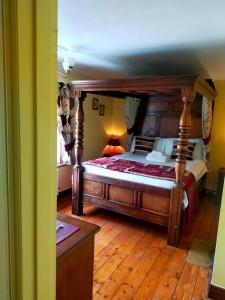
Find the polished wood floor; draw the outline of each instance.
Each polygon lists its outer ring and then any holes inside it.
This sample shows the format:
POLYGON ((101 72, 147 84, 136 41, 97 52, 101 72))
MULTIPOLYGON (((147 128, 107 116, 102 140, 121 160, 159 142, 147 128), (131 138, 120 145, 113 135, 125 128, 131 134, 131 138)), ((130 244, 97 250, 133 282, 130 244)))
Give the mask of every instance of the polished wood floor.
MULTIPOLYGON (((208 284, 211 274, 211 270, 195 265, 191 264, 186 261, 187 252, 194 238, 215 242, 217 229, 219 210, 217 206, 209 198, 205 197, 201 200, 200 211, 194 220, 190 231, 186 232, 181 239, 178 249, 166 245, 166 229, 161 227, 118 214, 95 208, 91 206, 86 206, 84 211, 85 215, 79 217, 83 220, 97 224, 101 227, 101 231, 96 235, 95 248, 93 299, 113 299, 117 300, 124 299, 146 300, 150 299, 161 300, 173 299, 179 300, 196 299, 208 299, 208 284)), ((58 199, 58 210, 68 215, 71 215, 71 194, 58 199)))

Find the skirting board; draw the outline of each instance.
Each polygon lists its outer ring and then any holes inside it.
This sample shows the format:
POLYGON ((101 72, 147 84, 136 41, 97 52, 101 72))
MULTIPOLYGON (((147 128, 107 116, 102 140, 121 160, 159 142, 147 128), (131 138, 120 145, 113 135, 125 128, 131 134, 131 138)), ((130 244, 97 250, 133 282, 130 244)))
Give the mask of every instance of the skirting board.
POLYGON ((58 193, 57 198, 58 199, 59 199, 70 194, 71 194, 72 197, 72 188, 68 188, 70 189, 67 189, 63 191, 58 193))
POLYGON ((209 295, 208 295, 211 299, 216 300, 225 300, 225 289, 212 285, 210 285, 209 290, 209 295))

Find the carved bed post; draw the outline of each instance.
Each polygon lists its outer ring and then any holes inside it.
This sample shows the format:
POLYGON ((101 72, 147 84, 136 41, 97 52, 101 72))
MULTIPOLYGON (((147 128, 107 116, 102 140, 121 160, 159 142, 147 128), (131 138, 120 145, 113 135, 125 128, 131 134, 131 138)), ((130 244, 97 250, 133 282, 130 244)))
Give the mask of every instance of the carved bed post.
POLYGON ((176 184, 173 188, 171 194, 170 214, 168 232, 168 243, 172 246, 177 246, 179 239, 180 224, 183 202, 183 193, 182 180, 184 173, 186 169, 186 152, 188 149, 188 141, 190 133, 191 127, 191 116, 190 107, 191 103, 194 99, 194 93, 192 89, 188 88, 182 88, 181 93, 183 104, 183 110, 181 116, 179 125, 178 150, 178 156, 176 160, 175 168, 176 172, 176 184))
POLYGON ((182 185, 182 178, 186 168, 186 152, 188 149, 188 140, 190 135, 191 127, 191 118, 190 105, 194 98, 194 94, 192 90, 190 89, 182 89, 182 93, 181 93, 183 104, 184 102, 182 114, 180 119, 179 128, 178 149, 178 156, 176 160, 176 182, 177 186, 181 187, 182 185))
POLYGON ((76 126, 75 135, 75 157, 76 163, 73 169, 73 178, 72 199, 72 213, 76 215, 81 215, 83 212, 82 191, 82 178, 83 168, 82 164, 83 148, 83 138, 84 136, 83 131, 84 115, 83 106, 83 102, 87 94, 80 91, 75 91, 75 98, 77 102, 77 107, 75 119, 76 126))

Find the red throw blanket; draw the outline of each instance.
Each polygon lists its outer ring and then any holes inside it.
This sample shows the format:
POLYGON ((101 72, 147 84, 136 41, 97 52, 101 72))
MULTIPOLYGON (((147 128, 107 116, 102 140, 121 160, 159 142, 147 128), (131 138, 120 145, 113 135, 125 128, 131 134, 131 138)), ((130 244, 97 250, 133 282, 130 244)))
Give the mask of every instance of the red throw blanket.
POLYGON ((111 170, 116 171, 134 174, 143 176, 156 178, 161 179, 171 180, 174 181, 176 177, 175 173, 175 169, 174 167, 159 165, 150 164, 146 164, 146 165, 141 163, 129 160, 118 159, 114 158, 98 158, 100 159, 91 160, 84 163, 85 164, 96 166, 111 170))
MULTIPOLYGON (((170 166, 157 165, 151 164, 144 164, 137 162, 129 160, 118 159, 113 157, 111 158, 101 158, 85 162, 84 165, 91 165, 104 168, 109 170, 122 172, 159 179, 175 181, 176 177, 175 168, 170 166)), ((182 181, 185 192, 186 191, 188 199, 188 207, 184 212, 183 225, 190 225, 193 214, 197 211, 199 206, 197 189, 196 182, 194 175, 190 172, 186 171, 183 177, 182 181)))

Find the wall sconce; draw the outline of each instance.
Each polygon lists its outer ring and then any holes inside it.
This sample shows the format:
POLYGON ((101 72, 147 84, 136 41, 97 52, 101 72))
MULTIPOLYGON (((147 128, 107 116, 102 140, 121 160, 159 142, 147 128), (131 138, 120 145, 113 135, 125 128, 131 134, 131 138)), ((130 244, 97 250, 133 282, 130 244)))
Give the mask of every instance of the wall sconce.
POLYGON ((65 71, 65 73, 69 74, 72 70, 74 67, 73 63, 71 61, 70 63, 68 58, 64 58, 62 62, 62 66, 64 71, 65 71))

